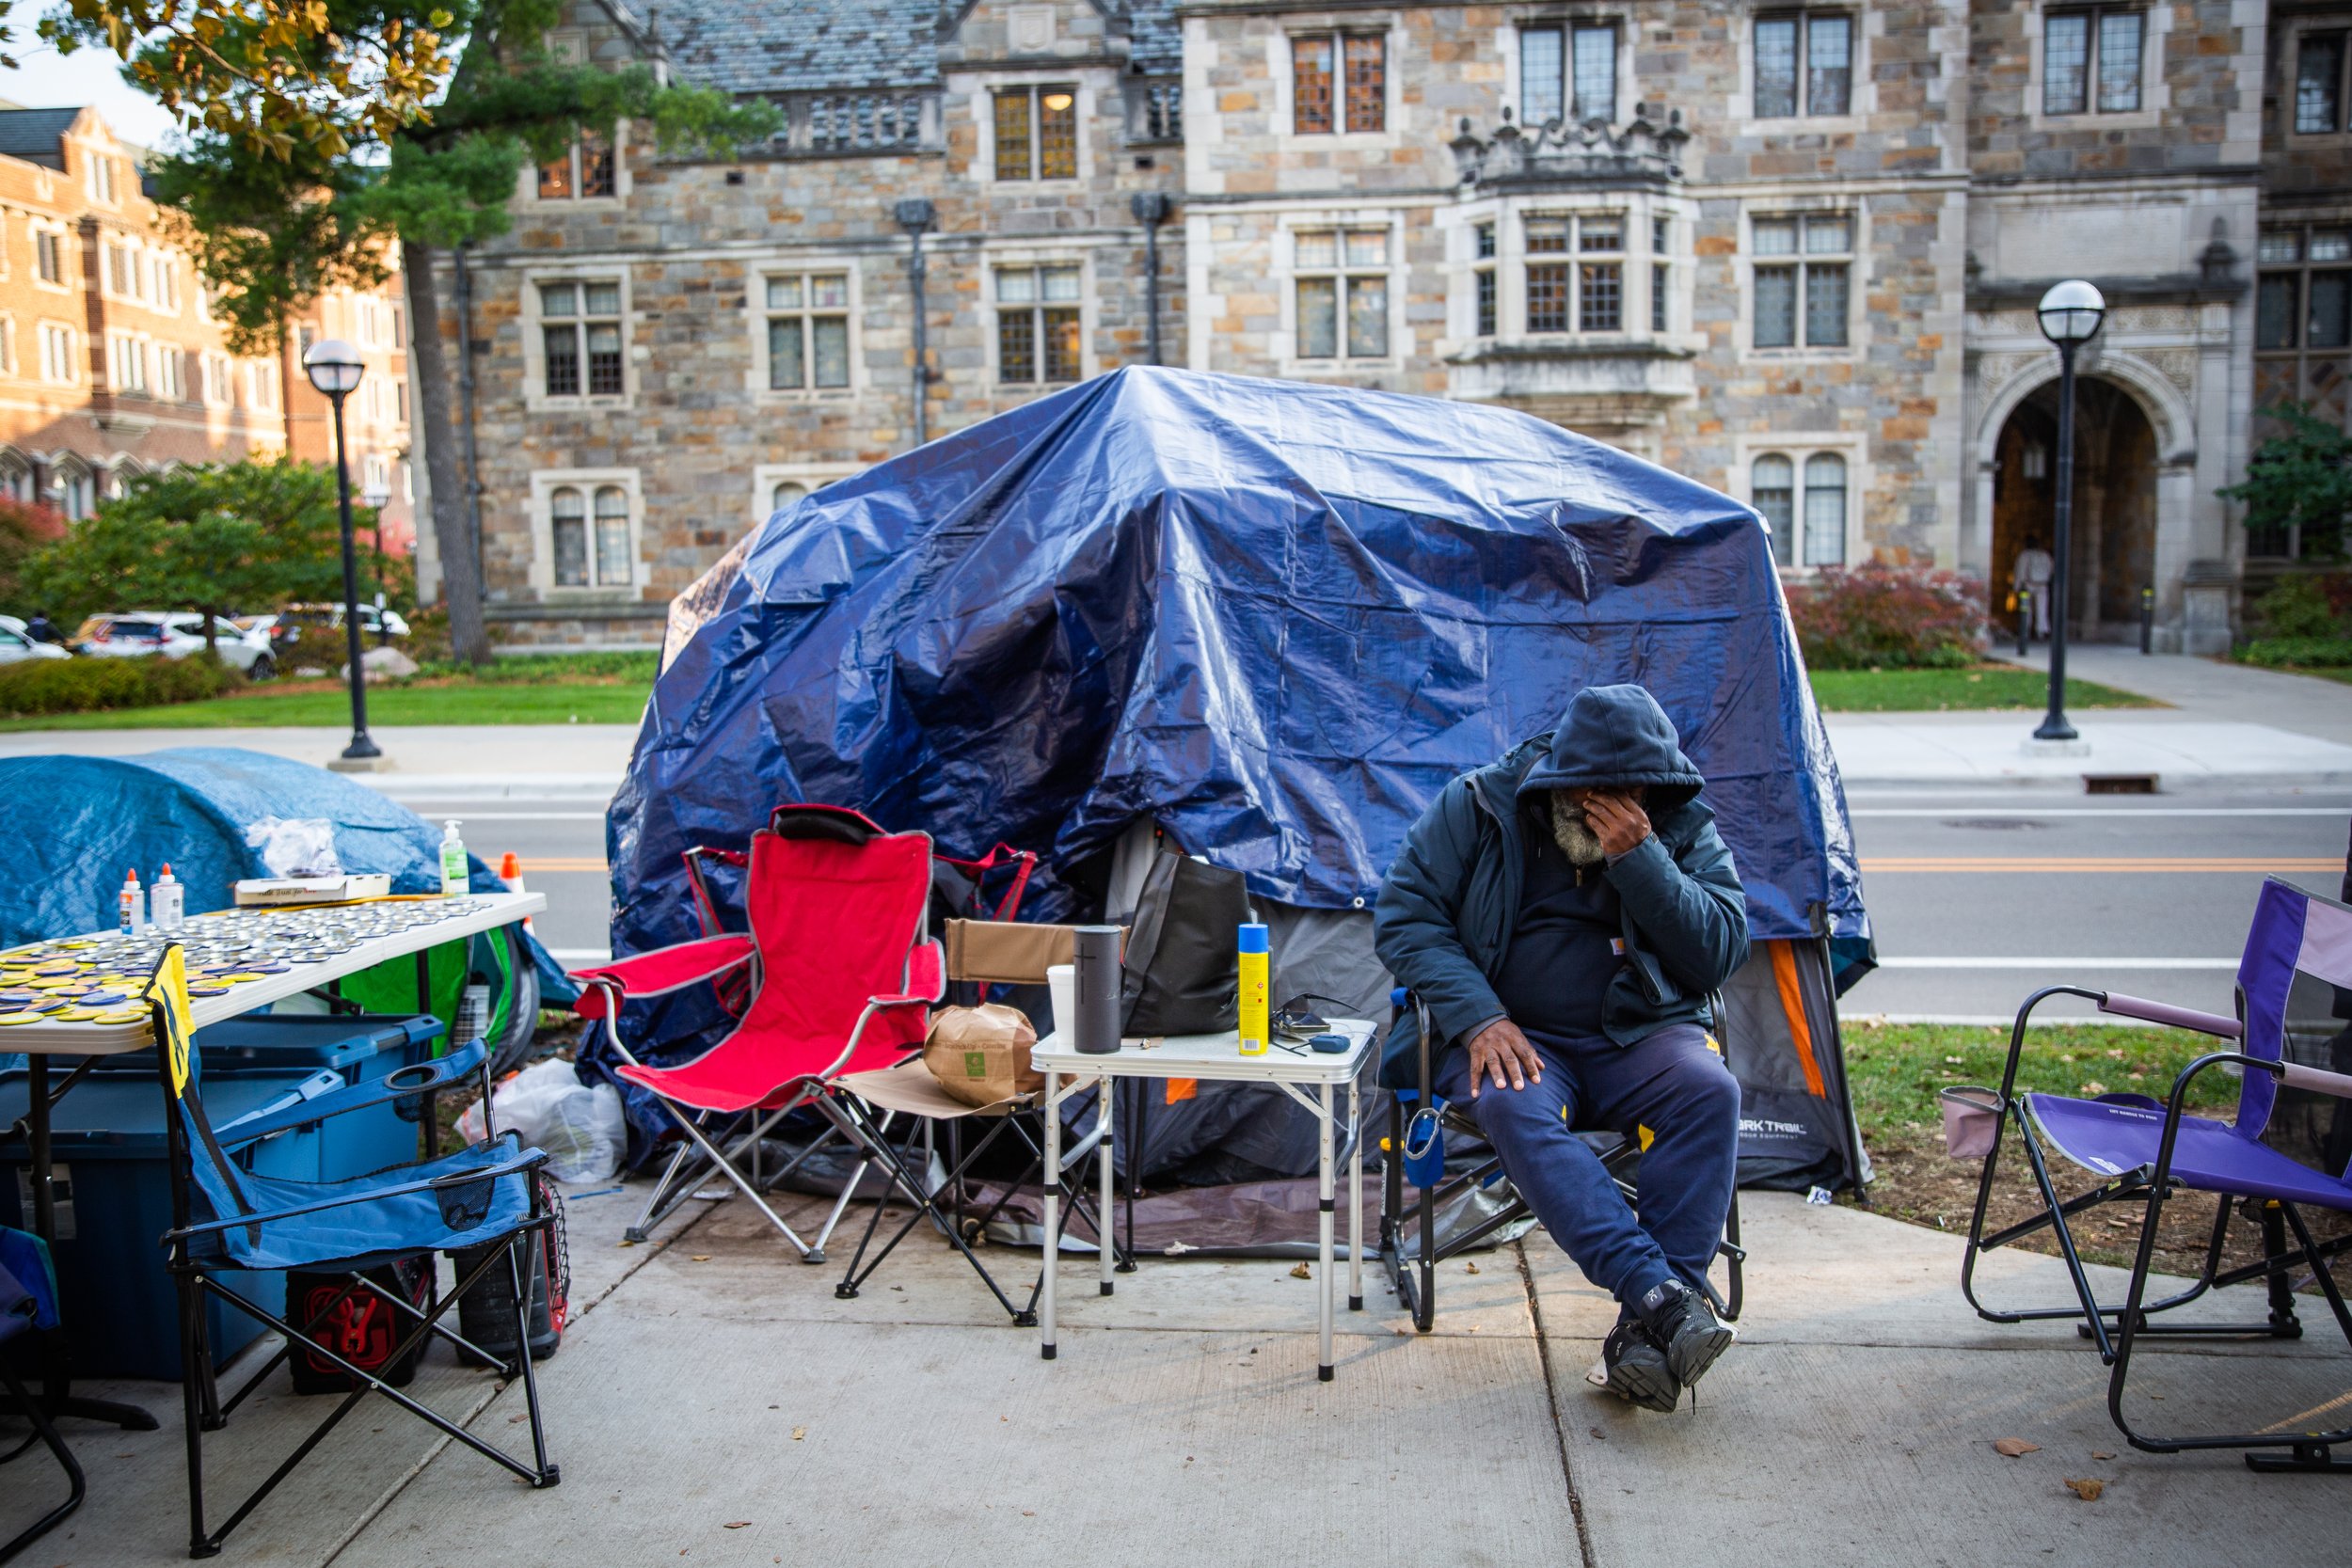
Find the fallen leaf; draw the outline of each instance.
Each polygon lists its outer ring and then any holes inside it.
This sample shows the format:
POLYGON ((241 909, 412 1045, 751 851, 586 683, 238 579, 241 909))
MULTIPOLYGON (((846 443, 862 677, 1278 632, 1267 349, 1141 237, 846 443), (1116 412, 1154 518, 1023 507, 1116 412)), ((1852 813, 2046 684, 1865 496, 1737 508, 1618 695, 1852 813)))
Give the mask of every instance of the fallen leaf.
POLYGON ((1470 1275, 1476 1275, 1480 1272, 1476 1263, 1474 1261, 1466 1263, 1466 1272, 1470 1275))
POLYGON ((710 1255, 691 1255, 691 1260, 698 1262, 710 1260, 710 1255))
POLYGON ((1309 1264, 1302 1259, 1289 1272, 1291 1277, 1302 1279, 1309 1279, 1312 1277, 1309 1264))
POLYGON ((2083 1501, 2097 1501, 2104 1490, 2105 1481, 2099 1479, 2091 1478, 2079 1479, 2066 1478, 2063 1482, 2083 1501))
POLYGON ((1592 1439, 1603 1441, 1607 1440, 1607 1433, 1597 1426, 1588 1428, 1592 1439))
POLYGON ((516 1424, 528 1420, 529 1417, 528 1411, 523 1411, 508 1417, 508 1424, 516 1424))
POLYGON ((1034 1510, 1023 1510, 1022 1513, 1024 1517, 1035 1517, 1036 1513, 1034 1510))
POLYGON ((1997 1452, 2007 1457, 2013 1458, 2040 1450, 2039 1445, 2015 1437, 2005 1437, 1995 1441, 1993 1445, 1997 1452))
POLYGON ((2108 1092, 2107 1087, 2104 1083, 2094 1080, 2089 1080, 2082 1085, 2081 1091, 2085 1097, 2094 1099, 2108 1092))
POLYGON ((795 1426, 791 1433, 791 1441, 801 1441, 804 1439, 808 1429, 804 1426, 795 1426))
POLYGON ((2113 1460, 2116 1454, 2106 1451, 2093 1450, 2091 1457, 2095 1460, 2102 1461, 2113 1460))
POLYGON ((731 1530, 748 1528, 752 1521, 746 1520, 728 1522, 723 1525, 723 1528, 731 1530))

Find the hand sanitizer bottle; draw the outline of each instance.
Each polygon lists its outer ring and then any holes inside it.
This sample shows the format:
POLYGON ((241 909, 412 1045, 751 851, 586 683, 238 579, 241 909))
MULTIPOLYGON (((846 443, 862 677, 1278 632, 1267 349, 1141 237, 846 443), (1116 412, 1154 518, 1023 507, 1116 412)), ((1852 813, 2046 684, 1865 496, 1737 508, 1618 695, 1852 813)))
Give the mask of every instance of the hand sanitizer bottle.
POLYGON ((459 821, 449 818, 440 847, 441 890, 444 896, 461 896, 469 894, 469 872, 468 852, 459 836, 459 821))
POLYGON ((159 929, 176 929, 183 924, 184 913, 184 887, 174 876, 169 863, 165 863, 150 895, 151 923, 159 929))

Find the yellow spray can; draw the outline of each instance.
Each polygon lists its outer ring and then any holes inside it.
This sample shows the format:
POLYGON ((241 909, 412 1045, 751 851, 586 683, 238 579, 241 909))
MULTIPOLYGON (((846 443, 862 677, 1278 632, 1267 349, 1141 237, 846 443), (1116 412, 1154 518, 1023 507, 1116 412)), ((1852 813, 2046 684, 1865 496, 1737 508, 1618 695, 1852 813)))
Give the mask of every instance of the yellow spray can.
POLYGON ((1269 950, 1267 927, 1263 924, 1241 924, 1238 936, 1239 1021, 1239 1053, 1247 1057, 1266 1054, 1269 1041, 1269 950))

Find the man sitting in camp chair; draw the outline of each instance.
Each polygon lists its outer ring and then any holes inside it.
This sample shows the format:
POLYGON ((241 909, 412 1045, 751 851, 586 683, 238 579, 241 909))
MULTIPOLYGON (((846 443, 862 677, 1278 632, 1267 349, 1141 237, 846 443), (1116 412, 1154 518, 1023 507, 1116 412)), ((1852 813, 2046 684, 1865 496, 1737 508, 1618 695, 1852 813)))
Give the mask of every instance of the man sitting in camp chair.
POLYGON ((1749 942, 1742 890, 1671 722, 1645 688, 1626 684, 1579 692, 1558 728, 1452 782, 1416 825, 1379 892, 1376 951, 1392 975, 1420 994, 1438 1036, 1435 1092, 1445 1101, 1468 1104, 1521 1196, 1587 1277, 1620 1302, 1620 1321, 1603 1346, 1608 1387, 1640 1406, 1669 1412, 1735 1338, 1697 1287, 1716 1249, 1735 1189, 1740 1087, 1707 1037, 1708 997, 1744 960, 1749 942), (1613 1129, 1643 1139, 1637 1217, 1577 1129, 1613 1129))

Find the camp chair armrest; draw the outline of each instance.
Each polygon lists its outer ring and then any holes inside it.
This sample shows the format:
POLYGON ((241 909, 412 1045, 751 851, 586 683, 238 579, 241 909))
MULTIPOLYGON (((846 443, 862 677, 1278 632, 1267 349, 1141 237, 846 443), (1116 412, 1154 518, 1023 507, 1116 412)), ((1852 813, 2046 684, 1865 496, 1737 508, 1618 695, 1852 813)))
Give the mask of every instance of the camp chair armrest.
POLYGON ((2243 1024, 2236 1019, 2112 992, 2101 993, 2096 1005, 2102 1012, 2232 1039, 2243 1038, 2243 1024))
POLYGON ((2281 1063, 2278 1065, 2280 1078, 2285 1086, 2308 1091, 2341 1100, 2352 1101, 2352 1075, 2342 1074, 2291 1063, 2281 1063))
POLYGON ((245 1148, 292 1128, 313 1125, 332 1117, 397 1101, 453 1088, 461 1080, 478 1073, 487 1057, 486 1045, 476 1039, 431 1061, 401 1068, 383 1077, 332 1091, 275 1111, 244 1118, 215 1130, 215 1140, 225 1151, 245 1148))
POLYGON ((2026 999, 2015 1017, 2009 1051, 1999 1091, 2004 1115, 2013 1101, 2016 1076, 2031 1014, 2042 1002, 2053 996, 2069 995, 2086 999, 2097 1006, 2106 1001, 2107 993, 2071 985, 2057 985, 2037 990, 2026 999))
POLYGON ((612 988, 631 997, 652 996, 709 980, 749 960, 755 954, 754 939, 747 933, 723 933, 634 955, 566 973, 576 981, 612 988))
POLYGON ((946 971, 943 947, 937 941, 927 941, 914 947, 910 953, 906 968, 906 988, 902 992, 871 996, 868 1001, 874 1007, 935 1003, 944 995, 946 971))
POLYGON ((551 1157, 534 1147, 499 1164, 453 1172, 420 1180, 340 1194, 299 1205, 219 1219, 167 1230, 163 1238, 166 1243, 181 1242, 207 1234, 271 1224, 283 1220, 386 1198, 449 1190, 540 1169, 551 1157))

